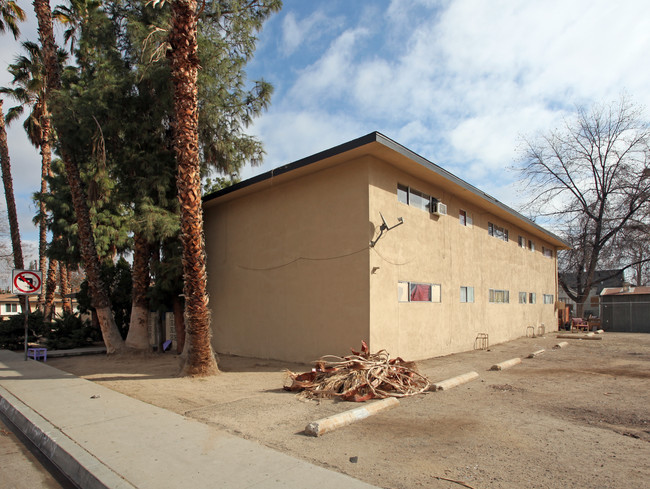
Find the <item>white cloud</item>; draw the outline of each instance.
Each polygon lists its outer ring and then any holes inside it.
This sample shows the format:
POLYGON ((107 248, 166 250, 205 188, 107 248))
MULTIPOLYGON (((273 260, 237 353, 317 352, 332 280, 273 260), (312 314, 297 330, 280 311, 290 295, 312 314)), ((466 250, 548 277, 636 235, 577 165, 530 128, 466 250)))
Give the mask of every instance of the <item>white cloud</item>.
POLYGON ((361 126, 354 117, 346 114, 333 114, 322 110, 312 111, 272 111, 268 115, 256 122, 252 129, 253 133, 264 140, 264 145, 268 155, 262 167, 254 168, 246 168, 242 173, 242 177, 246 178, 295 161, 343 143, 353 138, 361 136, 375 129, 361 126))
POLYGON ((281 34, 282 40, 281 45, 283 54, 286 56, 293 54, 300 48, 305 46, 305 44, 313 44, 317 42, 334 29, 340 26, 341 22, 341 18, 331 18, 324 14, 320 9, 308 16, 302 19, 298 19, 293 11, 289 11, 284 17, 282 24, 282 30, 281 34))
POLYGON ((269 153, 268 168, 293 161, 346 140, 377 130, 513 206, 518 195, 511 184, 518 176, 506 170, 518 157, 519 137, 552 130, 576 102, 589 103, 607 98, 614 100, 625 87, 638 102, 649 103, 650 70, 646 68, 645 57, 650 48, 650 4, 629 2, 616 5, 602 0, 531 2, 460 0, 450 2, 393 0, 381 16, 370 21, 363 17, 334 38, 323 37, 319 60, 300 69, 286 98, 274 101, 274 109, 255 126, 269 153))
MULTIPOLYGON (((627 2, 616 4, 608 1, 538 2, 515 3, 511 2, 488 3, 474 0, 455 1, 443 15, 437 28, 441 50, 447 71, 474 85, 487 78, 494 86, 513 81, 517 98, 542 97, 548 99, 572 97, 598 98, 618 92, 630 74, 648 79, 648 70, 640 64, 648 51, 650 36, 650 5, 646 2, 627 2)), ((489 104, 491 99, 483 96, 480 103, 489 104)))
MULTIPOLYGON (((268 156, 264 167, 244 171, 246 177, 299 159, 375 130, 379 131, 510 204, 515 194, 509 182, 515 177, 503 171, 516 156, 518 136, 551 129, 574 104, 614 100, 625 89, 632 99, 650 107, 650 66, 646 60, 650 47, 650 2, 639 0, 616 2, 609 0, 493 0, 370 0, 354 2, 335 1, 324 3, 287 0, 284 8, 262 33, 265 59, 255 66, 274 71, 254 75, 280 81, 270 111, 254 122, 253 131, 264 143, 268 156)), ((16 169, 18 184, 23 176, 38 183, 37 166, 16 169)), ((6 54, 5 38, 0 49, 0 62, 14 59, 6 54)), ((12 160, 23 159, 15 153, 23 143, 12 143, 12 160)))
POLYGON ((561 119, 563 113, 551 111, 540 105, 492 112, 466 119, 459 123, 449 134, 449 140, 456 152, 457 158, 462 161, 480 160, 485 168, 499 168, 512 163, 513 159, 517 157, 515 151, 522 133, 522 128, 529 132, 543 131, 555 126, 561 119))
POLYGON ((294 84, 290 94, 291 103, 299 103, 307 106, 322 104, 324 99, 335 99, 348 98, 350 81, 355 71, 354 61, 356 52, 356 45, 360 38, 368 34, 368 30, 364 28, 351 29, 344 32, 332 42, 324 54, 319 60, 302 71, 294 84))

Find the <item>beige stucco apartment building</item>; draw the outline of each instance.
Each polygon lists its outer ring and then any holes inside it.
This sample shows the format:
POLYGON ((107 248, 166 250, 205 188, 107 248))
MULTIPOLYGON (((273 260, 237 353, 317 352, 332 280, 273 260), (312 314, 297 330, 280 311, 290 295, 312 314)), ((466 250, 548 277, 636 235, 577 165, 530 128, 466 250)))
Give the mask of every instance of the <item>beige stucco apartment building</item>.
POLYGON ((474 187, 381 134, 373 133, 211 194, 204 199, 208 279, 214 348, 220 353, 307 362, 326 354, 344 354, 368 340, 371 351, 385 349, 393 356, 416 360, 473 349, 478 333, 487 333, 492 344, 524 336, 531 325, 537 333, 542 324, 547 332, 557 329, 555 302, 557 295, 557 250, 567 246, 561 239, 474 187))

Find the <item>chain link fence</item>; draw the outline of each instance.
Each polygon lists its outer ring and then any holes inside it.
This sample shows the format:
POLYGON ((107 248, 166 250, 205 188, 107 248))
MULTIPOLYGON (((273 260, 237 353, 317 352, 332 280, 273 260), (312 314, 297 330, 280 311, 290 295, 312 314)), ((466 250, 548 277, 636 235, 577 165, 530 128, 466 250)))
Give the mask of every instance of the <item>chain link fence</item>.
POLYGON ((602 326, 606 331, 623 332, 639 332, 650 333, 650 301, 616 301, 614 302, 605 302, 600 304, 600 315, 602 322, 602 326))

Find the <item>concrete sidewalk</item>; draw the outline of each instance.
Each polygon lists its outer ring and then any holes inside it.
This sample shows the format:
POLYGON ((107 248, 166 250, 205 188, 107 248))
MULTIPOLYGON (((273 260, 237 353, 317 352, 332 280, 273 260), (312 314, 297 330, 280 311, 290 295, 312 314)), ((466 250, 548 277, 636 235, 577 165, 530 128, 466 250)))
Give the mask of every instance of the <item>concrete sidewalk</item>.
POLYGON ((344 475, 316 466, 163 409, 142 402, 33 360, 24 361, 23 354, 0 350, 0 410, 51 460, 74 482, 81 488, 151 489, 195 487, 208 488, 330 488, 369 489, 375 487, 344 475))

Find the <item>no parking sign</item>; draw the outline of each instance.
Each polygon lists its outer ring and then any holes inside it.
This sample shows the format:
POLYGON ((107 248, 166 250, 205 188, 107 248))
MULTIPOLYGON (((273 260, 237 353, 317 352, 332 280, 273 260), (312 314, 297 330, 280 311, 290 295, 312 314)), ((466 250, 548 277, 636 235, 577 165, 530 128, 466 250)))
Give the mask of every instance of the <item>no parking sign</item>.
POLYGON ((14 269, 12 276, 12 294, 31 295, 37 295, 41 293, 42 289, 42 272, 33 270, 24 270, 14 269))
POLYGON ((42 289, 42 271, 14 269, 12 275, 12 294, 25 295, 24 302, 24 313, 25 317, 24 328, 24 338, 25 362, 28 358, 28 328, 29 306, 29 295, 37 295, 41 293, 42 289))

